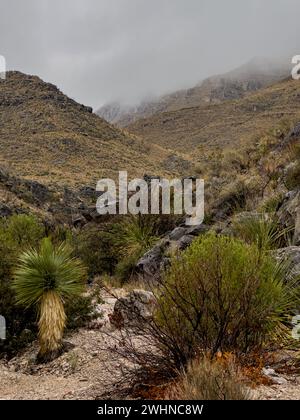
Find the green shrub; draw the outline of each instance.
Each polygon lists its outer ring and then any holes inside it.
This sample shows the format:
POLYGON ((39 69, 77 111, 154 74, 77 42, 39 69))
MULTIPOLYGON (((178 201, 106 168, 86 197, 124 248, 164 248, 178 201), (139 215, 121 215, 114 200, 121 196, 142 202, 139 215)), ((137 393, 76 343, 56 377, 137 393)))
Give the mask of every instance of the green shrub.
POLYGON ((72 330, 83 327, 85 325, 90 321, 95 318, 94 309, 92 301, 92 294, 86 294, 77 297, 66 303, 65 307, 67 319, 66 327, 72 330))
POLYGON ((200 401, 207 400, 246 400, 250 399, 250 392, 241 381, 241 377, 238 368, 233 362, 219 361, 212 361, 208 358, 204 358, 199 360, 195 360, 188 365, 186 372, 179 377, 177 385, 173 386, 166 396, 167 399, 178 400, 196 400, 200 401))
POLYGON ((5 279, 1 278, 0 281, 0 314, 5 317, 6 323, 6 340, 0 340, 0 358, 3 356, 12 357, 19 351, 32 341, 33 341, 36 336, 37 331, 36 324, 36 313, 34 310, 30 309, 25 310, 23 307, 16 305, 15 295, 11 288, 11 280, 9 277, 5 279))
POLYGON ((97 275, 108 274, 113 275, 118 259, 116 247, 114 241, 114 235, 111 231, 111 228, 104 228, 100 229, 95 226, 87 230, 84 230, 74 235, 72 242, 75 248, 76 255, 83 261, 87 268, 89 277, 93 277, 97 275))
POLYGON ((177 367, 184 366, 191 360, 200 349, 211 351, 213 355, 218 351, 246 352, 259 348, 264 344, 272 342, 277 334, 283 327, 284 322, 293 312, 299 303, 299 289, 291 280, 287 285, 285 281, 286 267, 278 265, 271 257, 261 253, 256 245, 248 245, 237 239, 216 235, 211 233, 198 238, 179 258, 175 258, 166 276, 158 302, 158 310, 155 317, 156 329, 160 329, 160 337, 156 337, 167 358, 177 367))
POLYGON ((135 265, 138 260, 148 249, 152 247, 159 237, 175 227, 178 216, 166 215, 138 215, 136 216, 127 216, 119 217, 115 223, 108 222, 101 225, 88 225, 79 231, 73 232, 73 236, 71 241, 77 256, 84 262, 88 269, 88 273, 90 278, 100 275, 117 275, 121 281, 128 281, 134 273, 135 265))
POLYGON ((224 214, 224 216, 229 216, 233 214, 238 210, 240 211, 246 207, 248 200, 252 198, 257 191, 255 191, 256 186, 250 188, 242 177, 230 183, 221 191, 219 198, 217 202, 217 206, 224 214))
POLYGON ((38 219, 33 216, 27 215, 14 215, 9 218, 5 220, 1 223, 1 236, 6 239, 6 241, 14 245, 17 250, 24 249, 27 247, 34 247, 38 245, 41 240, 45 235, 45 230, 43 224, 38 221, 38 219))

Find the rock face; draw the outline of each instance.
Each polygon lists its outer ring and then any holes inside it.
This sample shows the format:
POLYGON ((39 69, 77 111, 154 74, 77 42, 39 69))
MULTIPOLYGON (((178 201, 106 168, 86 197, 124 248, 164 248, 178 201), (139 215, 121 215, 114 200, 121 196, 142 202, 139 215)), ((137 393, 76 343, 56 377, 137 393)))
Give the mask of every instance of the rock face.
POLYGON ((145 322, 151 318, 156 305, 156 300, 152 292, 143 290, 136 289, 129 293, 127 296, 119 298, 116 302, 114 306, 114 311, 110 318, 111 323, 117 328, 128 327, 133 327, 142 322, 145 322))
POLYGON ((170 255, 179 251, 181 251, 188 247, 197 236, 208 231, 208 227, 203 224, 195 226, 183 226, 177 227, 142 257, 138 262, 136 268, 139 276, 141 280, 147 283, 159 282, 161 279, 161 275, 163 271, 170 264, 170 255))
POLYGON ((295 140, 298 140, 300 137, 300 122, 298 122, 294 127, 288 134, 285 138, 284 140, 279 147, 281 149, 285 147, 287 145, 295 140))
POLYGON ((299 276, 300 276, 300 247, 296 246, 291 246, 289 247, 288 247, 276 250, 274 253, 275 258, 279 261, 288 262, 290 262, 291 266, 291 275, 293 278, 299 276))
POLYGON ((289 228, 294 225, 293 245, 300 245, 300 190, 296 189, 287 193, 283 202, 281 206, 278 211, 279 220, 283 226, 289 228))

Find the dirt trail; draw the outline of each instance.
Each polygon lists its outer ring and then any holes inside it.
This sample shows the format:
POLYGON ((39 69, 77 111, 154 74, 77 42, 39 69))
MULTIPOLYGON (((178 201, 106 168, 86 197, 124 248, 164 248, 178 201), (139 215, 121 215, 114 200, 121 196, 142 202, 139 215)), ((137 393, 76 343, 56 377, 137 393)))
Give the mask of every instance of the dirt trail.
POLYGON ((0 399, 93 399, 98 398, 111 387, 112 383, 118 379, 119 366, 121 361, 111 354, 107 348, 112 344, 112 339, 105 334, 99 331, 89 330, 81 330, 67 337, 67 341, 75 347, 54 361, 44 365, 38 366, 31 362, 33 354, 38 350, 34 347, 29 350, 22 356, 14 359, 7 364, 0 364, 0 399))

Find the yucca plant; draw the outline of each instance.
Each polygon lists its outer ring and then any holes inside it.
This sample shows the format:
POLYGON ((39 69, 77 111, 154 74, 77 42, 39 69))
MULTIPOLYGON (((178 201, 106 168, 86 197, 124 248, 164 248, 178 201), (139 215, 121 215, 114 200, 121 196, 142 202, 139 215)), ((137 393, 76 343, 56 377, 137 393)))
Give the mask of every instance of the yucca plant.
POLYGON ((116 247, 118 250, 120 259, 116 269, 117 276, 123 281, 129 281, 134 273, 136 264, 139 258, 150 249, 151 249, 158 240, 157 231, 157 227, 154 220, 148 215, 144 216, 140 214, 129 218, 119 225, 115 240, 116 247))
POLYGON ((72 250, 68 245, 64 243, 56 247, 53 246, 49 238, 44 238, 39 250, 32 249, 23 253, 19 258, 19 264, 15 272, 13 284, 13 289, 15 290, 17 303, 27 307, 36 306, 38 310, 39 318, 38 322, 40 350, 39 349, 38 359, 43 360, 48 360, 56 356, 61 350, 63 334, 66 322, 66 315, 64 306, 64 302, 74 296, 80 295, 83 290, 83 280, 85 276, 85 269, 80 260, 72 257, 72 250))
POLYGON ((267 251, 286 246, 288 245, 290 233, 293 229, 292 227, 284 228, 281 227, 276 217, 262 213, 253 214, 245 215, 243 218, 234 220, 232 224, 232 230, 234 235, 249 244, 255 244, 262 251, 267 251))

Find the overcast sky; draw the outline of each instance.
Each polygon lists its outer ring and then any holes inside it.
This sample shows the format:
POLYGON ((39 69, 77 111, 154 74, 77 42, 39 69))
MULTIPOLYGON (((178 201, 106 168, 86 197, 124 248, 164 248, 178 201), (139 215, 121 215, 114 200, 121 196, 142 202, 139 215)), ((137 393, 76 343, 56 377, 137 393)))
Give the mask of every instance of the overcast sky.
POLYGON ((107 102, 114 101, 133 103, 148 95, 157 95, 193 85, 205 77, 232 69, 255 56, 267 56, 276 57, 288 54, 300 54, 299 26, 300 0, 108 0, 0 0, 0 54, 6 57, 8 68, 38 75, 45 80, 53 83, 70 96, 78 101, 96 108, 107 102))

